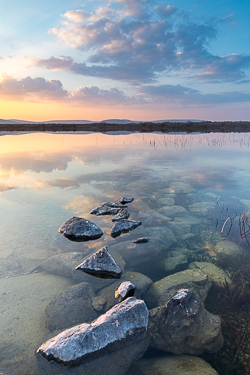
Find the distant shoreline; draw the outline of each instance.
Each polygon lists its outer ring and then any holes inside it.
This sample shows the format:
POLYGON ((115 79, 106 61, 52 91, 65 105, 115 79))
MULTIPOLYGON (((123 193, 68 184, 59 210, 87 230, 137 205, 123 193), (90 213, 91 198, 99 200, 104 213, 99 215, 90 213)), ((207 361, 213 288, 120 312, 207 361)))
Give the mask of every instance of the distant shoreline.
POLYGON ((200 122, 193 122, 163 122, 159 123, 151 122, 125 123, 124 124, 103 122, 99 123, 82 124, 76 123, 69 124, 55 123, 36 123, 26 124, 28 123, 20 124, 0 124, 0 131, 13 132, 77 132, 81 131, 88 132, 102 132, 100 133, 125 131, 146 133, 150 132, 173 133, 209 133, 213 132, 226 133, 234 132, 239 133, 246 132, 250 132, 250 122, 246 121, 234 122, 224 121, 226 122, 212 122, 208 121, 200 122))

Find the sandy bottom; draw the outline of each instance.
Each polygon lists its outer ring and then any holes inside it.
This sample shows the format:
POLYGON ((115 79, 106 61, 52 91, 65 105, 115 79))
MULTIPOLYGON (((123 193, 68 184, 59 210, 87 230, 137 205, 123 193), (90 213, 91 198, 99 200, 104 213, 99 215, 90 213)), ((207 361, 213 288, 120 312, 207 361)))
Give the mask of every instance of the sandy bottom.
POLYGON ((36 274, 24 275, 10 278, 0 279, 0 361, 0 367, 16 372, 19 375, 35 375, 39 374, 36 364, 35 353, 36 349, 43 343, 45 337, 49 332, 46 326, 44 310, 53 297, 72 285, 72 280, 64 277, 42 273, 34 273, 36 274))

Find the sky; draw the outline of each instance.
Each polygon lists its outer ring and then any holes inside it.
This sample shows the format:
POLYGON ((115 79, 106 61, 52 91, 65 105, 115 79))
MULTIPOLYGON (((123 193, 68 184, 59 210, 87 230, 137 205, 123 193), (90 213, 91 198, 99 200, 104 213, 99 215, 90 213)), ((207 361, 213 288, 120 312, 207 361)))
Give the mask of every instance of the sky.
POLYGON ((149 121, 171 119, 195 119, 215 121, 250 121, 250 0, 174 0, 170 1, 136 0, 92 0, 88 1, 68 0, 0 0, 0 119, 19 119, 31 121, 66 120, 87 120, 98 121, 108 119, 127 119, 139 121, 149 121))

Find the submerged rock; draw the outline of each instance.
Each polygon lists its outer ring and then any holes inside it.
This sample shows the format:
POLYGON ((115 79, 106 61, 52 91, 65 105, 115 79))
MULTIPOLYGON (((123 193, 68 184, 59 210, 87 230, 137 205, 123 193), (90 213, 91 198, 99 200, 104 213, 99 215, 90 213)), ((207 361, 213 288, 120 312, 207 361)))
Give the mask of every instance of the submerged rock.
POLYGON ((189 264, 189 268, 192 269, 198 269, 208 275, 211 280, 215 285, 219 287, 223 287, 227 281, 228 285, 232 283, 231 279, 228 273, 223 270, 212 263, 208 262, 194 262, 189 264))
POLYGON ((124 209, 120 209, 115 217, 114 217, 111 219, 114 223, 114 221, 118 221, 122 219, 128 219, 130 215, 129 211, 127 209, 123 208, 124 209))
POLYGON ((120 268, 110 254, 108 250, 107 245, 90 256, 86 259, 81 264, 76 267, 76 269, 101 278, 120 278, 122 272, 120 268))
POLYGON ((131 220, 122 219, 115 224, 111 230, 111 235, 112 237, 116 237, 123 233, 126 233, 136 228, 141 225, 142 225, 142 223, 141 221, 137 221, 131 220))
POLYGON ((167 355, 154 358, 141 359, 134 364, 129 370, 126 375, 153 375, 151 374, 163 375, 218 375, 217 371, 212 368, 211 365, 201 358, 196 356, 184 355, 175 356, 173 355, 167 355))
POLYGON ((143 263, 153 258, 158 255, 160 251, 163 246, 158 240, 154 238, 150 238, 150 241, 142 244, 134 242, 130 240, 121 242, 110 246, 110 251, 118 253, 122 256, 126 263, 127 267, 132 267, 139 264, 143 263))
POLYGON ((135 287, 133 283, 129 281, 124 281, 119 284, 118 285, 115 291, 115 298, 117 298, 120 302, 126 299, 126 298, 134 296, 135 291, 135 287))
POLYGON ((82 252, 72 252, 70 253, 64 253, 55 255, 47 259, 41 264, 41 268, 45 271, 49 273, 58 274, 67 277, 71 277, 71 273, 72 269, 74 269, 84 257, 84 253, 82 252))
POLYGON ((149 239, 145 237, 141 237, 141 238, 134 239, 132 242, 136 244, 143 244, 149 242, 149 239))
POLYGON ((202 301, 204 301, 210 288, 212 283, 208 276, 203 272, 197 269, 189 269, 184 271, 178 272, 162 279, 154 283, 148 290, 144 297, 148 307, 151 308, 161 305, 165 305, 166 301, 170 300, 176 293, 178 289, 187 288, 193 290, 200 297, 202 301))
POLYGON ((123 375, 127 371, 133 361, 141 356, 147 348, 147 339, 148 311, 144 301, 138 300, 134 297, 131 297, 110 309, 107 313, 101 316, 90 324, 81 324, 62 332, 46 342, 39 347, 36 354, 40 369, 43 374, 54 374, 58 372, 61 374, 72 373, 68 368, 73 366, 75 370, 74 374, 103 374, 104 367, 106 373, 123 375), (113 355, 110 362, 109 353, 113 355), (114 372, 109 372, 111 367, 114 372), (103 357, 103 360, 97 360, 103 357))
POLYGON ((223 338, 221 330, 221 321, 219 316, 209 313, 203 306, 199 297, 189 289, 182 289, 163 306, 150 310, 149 321, 149 346, 175 354, 187 354, 200 355, 205 352, 214 353, 220 350, 223 345, 223 338))
POLYGON ((72 218, 68 220, 59 228, 59 232, 61 233, 67 238, 73 241, 86 241, 100 238, 103 234, 102 230, 94 223, 89 220, 85 220, 84 218, 74 217, 72 217, 72 218))
POLYGON ((85 322, 90 322, 98 317, 98 315, 92 307, 92 299, 96 296, 90 284, 83 282, 72 287, 61 293, 53 298, 45 310, 47 326, 51 332, 55 330, 60 330, 65 329, 74 325, 79 324, 85 322))
POLYGON ((124 197, 118 201, 122 204, 125 204, 130 203, 134 201, 134 199, 135 198, 126 196, 124 197))

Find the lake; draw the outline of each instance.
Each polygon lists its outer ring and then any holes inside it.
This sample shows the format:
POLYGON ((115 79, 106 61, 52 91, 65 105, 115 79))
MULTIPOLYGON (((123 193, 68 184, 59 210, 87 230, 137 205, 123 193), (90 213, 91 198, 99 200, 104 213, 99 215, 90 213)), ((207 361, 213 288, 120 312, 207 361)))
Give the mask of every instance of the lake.
MULTIPOLYGON (((1 215, 0 272, 0 367, 21 375, 39 375, 34 352, 50 334, 46 309, 52 299, 76 284, 74 278, 40 267, 44 261, 56 255, 67 253, 82 253, 83 257, 105 246, 118 252, 125 272, 145 275, 154 283, 165 277, 194 267, 199 268, 210 263, 227 273, 230 283, 222 276, 210 289, 204 303, 208 311, 221 316, 224 346, 219 353, 201 355, 221 374, 250 374, 250 363, 248 346, 250 331, 249 307, 250 235, 250 221, 248 224, 250 174, 250 133, 169 134, 153 133, 109 134, 56 133, 5 134, 0 136, 0 211, 1 215), (95 216, 90 214, 91 209, 106 201, 118 202, 124 196, 134 197, 134 201, 128 204, 130 219, 142 221, 142 225, 130 232, 114 238, 109 235, 113 224, 108 216, 95 216), (58 232, 59 226, 73 216, 78 216, 95 222, 104 233, 100 239, 86 242, 72 242, 58 232), (131 249, 132 240, 145 236, 157 244, 150 253, 135 254, 131 249), (233 366, 228 365, 231 358, 233 366)), ((160 351, 149 349, 144 356, 150 358, 164 355, 160 351)), ((107 309, 108 303, 103 307, 93 308, 94 319, 107 309)), ((102 288, 97 288, 93 291, 99 296, 102 288)), ((96 278, 88 275, 90 284, 96 278)), ((147 295, 147 290, 143 290, 142 298, 147 295)))

